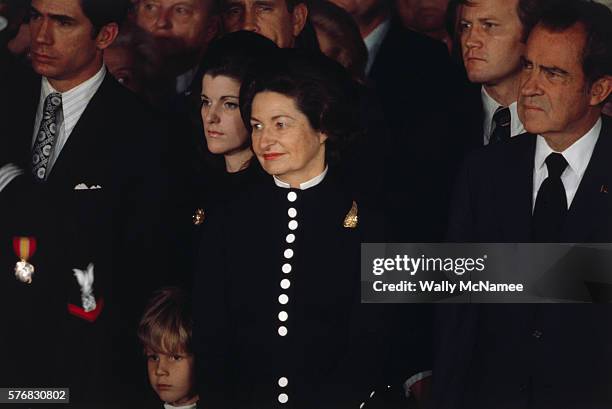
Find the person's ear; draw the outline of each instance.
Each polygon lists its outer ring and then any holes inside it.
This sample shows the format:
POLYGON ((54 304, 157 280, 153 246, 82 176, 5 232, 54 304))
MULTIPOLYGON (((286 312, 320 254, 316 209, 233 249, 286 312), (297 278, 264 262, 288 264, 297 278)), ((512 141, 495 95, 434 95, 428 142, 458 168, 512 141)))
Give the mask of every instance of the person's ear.
POLYGON ((602 104, 609 96, 612 92, 612 76, 604 76, 592 84, 590 91, 590 100, 589 102, 590 106, 596 106, 602 104))
POLYGON ((117 37, 119 33, 119 27, 117 23, 110 23, 103 26, 100 30, 96 37, 96 45, 99 50, 103 50, 107 48, 114 42, 117 37))
POLYGON ((321 132, 318 132, 319 143, 322 144, 326 142, 328 138, 328 137, 325 133, 321 132))
POLYGON ((292 12, 293 36, 296 37, 301 33, 306 23, 308 15, 308 9, 305 3, 298 3, 294 8, 292 12))

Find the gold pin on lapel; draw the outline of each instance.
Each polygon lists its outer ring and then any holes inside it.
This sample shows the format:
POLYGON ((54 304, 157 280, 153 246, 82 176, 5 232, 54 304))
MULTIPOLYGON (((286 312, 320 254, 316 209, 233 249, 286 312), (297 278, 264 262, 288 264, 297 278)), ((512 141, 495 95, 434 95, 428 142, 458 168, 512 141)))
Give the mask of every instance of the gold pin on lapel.
POLYGON ((192 217, 193 223, 194 225, 198 226, 202 224, 204 222, 205 218, 205 213, 203 209, 199 208, 200 209, 197 209, 192 217))
POLYGON ((358 225, 358 208, 357 203, 353 200, 352 205, 352 206, 350 210, 347 214, 344 220, 343 226, 346 228, 350 228, 355 229, 358 225))
POLYGON ((602 185, 600 189, 600 193, 606 193, 607 195, 608 191, 608 186, 606 185, 602 185))

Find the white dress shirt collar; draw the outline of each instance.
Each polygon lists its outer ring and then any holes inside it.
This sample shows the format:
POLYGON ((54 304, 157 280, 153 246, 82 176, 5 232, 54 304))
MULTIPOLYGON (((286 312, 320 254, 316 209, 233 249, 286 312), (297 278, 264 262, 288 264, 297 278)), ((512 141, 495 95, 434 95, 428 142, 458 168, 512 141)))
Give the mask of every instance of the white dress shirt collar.
POLYGON ((380 24, 368 35, 364 38, 364 42, 366 46, 368 53, 368 59, 366 67, 366 74, 369 74, 375 59, 385 38, 390 27, 391 19, 387 19, 380 24))
MULTIPOLYGON (((62 92, 62 102, 63 124, 67 136, 69 136, 71 133, 90 100, 95 94, 104 80, 106 73, 106 69, 104 65, 94 76, 66 92, 62 92)), ((60 92, 54 89, 46 77, 42 77, 41 102, 44 102, 48 95, 54 92, 60 92)))
MULTIPOLYGON (((83 90, 89 90, 97 85, 99 86, 102 82, 105 76, 106 72, 106 68, 103 64, 99 71, 93 76, 87 80, 73 88, 69 90, 62 93, 62 98, 69 97, 73 95, 78 93, 83 90)), ((46 77, 42 77, 42 87, 44 94, 42 95, 46 98, 51 92, 60 92, 53 88, 49 81, 46 77)))
POLYGON ((167 409, 196 409, 197 407, 197 403, 190 404, 181 406, 174 406, 168 403, 164 403, 164 408, 167 409))
MULTIPOLYGON (((568 163, 567 167, 561 176, 562 181, 566 191, 568 209, 571 204, 589 163, 602 128, 602 122, 601 117, 590 130, 573 144, 561 153, 568 163)), ((533 205, 534 207, 538 191, 542 183, 548 176, 548 171, 545 161, 548 156, 555 151, 551 148, 542 136, 538 135, 537 137, 534 161, 534 188, 533 205)))
POLYGON ((175 84, 175 90, 177 94, 183 94, 188 92, 194 79, 198 69, 197 66, 183 73, 176 77, 175 84))
MULTIPOLYGON (((493 116, 498 107, 503 106, 499 103, 488 94, 484 86, 481 86, 481 95, 484 113, 484 122, 483 126, 484 134, 484 144, 488 145, 493 128, 493 116)), ((510 133, 511 137, 524 133, 525 129, 519 118, 517 108, 517 100, 509 106, 511 116, 510 133)))
MULTIPOLYGON (((300 190, 305 190, 313 187, 317 185, 323 181, 328 172, 328 166, 326 166, 323 172, 319 175, 307 181, 300 184, 300 190)), ((283 188, 289 189, 291 188, 290 184, 285 182, 281 180, 277 177, 273 176, 274 181, 277 186, 283 188)))
MULTIPOLYGON (((63 148, 67 142, 72 132, 89 103, 103 82, 107 71, 103 64, 101 68, 93 77, 66 92, 60 93, 62 97, 62 109, 59 113, 58 118, 58 131, 55 144, 50 156, 47 170, 50 171, 53 167, 63 148)), ((32 139, 32 146, 34 146, 37 135, 42 119, 44 107, 44 102, 48 95, 54 92, 58 92, 52 86, 46 77, 42 77, 41 86, 40 98, 35 121, 32 139)))

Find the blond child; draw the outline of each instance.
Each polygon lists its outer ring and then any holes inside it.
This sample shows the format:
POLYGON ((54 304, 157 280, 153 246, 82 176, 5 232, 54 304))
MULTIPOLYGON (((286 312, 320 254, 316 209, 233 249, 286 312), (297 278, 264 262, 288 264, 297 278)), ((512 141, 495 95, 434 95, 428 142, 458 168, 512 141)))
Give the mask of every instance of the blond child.
POLYGON ((190 298, 181 289, 172 287, 159 290, 153 296, 147 306, 138 328, 138 336, 143 345, 147 361, 147 368, 149 381, 154 391, 164 403, 165 409, 193 409, 197 407, 198 396, 195 388, 194 363, 194 357, 192 353, 191 343, 193 322, 190 298))

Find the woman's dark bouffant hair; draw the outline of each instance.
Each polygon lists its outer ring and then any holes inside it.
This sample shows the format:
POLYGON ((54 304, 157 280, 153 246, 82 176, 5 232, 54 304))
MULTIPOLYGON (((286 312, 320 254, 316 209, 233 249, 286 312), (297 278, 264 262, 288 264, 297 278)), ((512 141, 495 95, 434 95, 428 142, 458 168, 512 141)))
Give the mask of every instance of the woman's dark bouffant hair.
POLYGON ((200 113, 201 105, 202 80, 205 74, 213 76, 225 76, 242 83, 248 71, 255 62, 266 59, 268 54, 276 50, 277 46, 274 42, 256 33, 245 31, 240 31, 227 34, 211 43, 201 62, 191 87, 192 124, 197 132, 197 149, 201 157, 213 168, 225 168, 223 158, 218 155, 212 155, 206 147, 206 143, 202 137, 204 131, 202 126, 200 113))
POLYGON ((345 69, 338 63, 328 58, 323 53, 297 49, 278 49, 272 58, 256 65, 242 84, 240 95, 240 105, 242 118, 248 130, 251 131, 250 122, 253 100, 257 94, 266 91, 279 93, 294 99, 297 107, 308 119, 312 128, 327 135, 326 146, 326 158, 327 162, 339 160, 341 154, 362 132, 359 125, 357 101, 358 101, 357 87, 345 69))
POLYGON ((202 77, 206 74, 213 76, 223 75, 234 79, 239 82, 242 82, 250 66, 255 62, 265 57, 266 54, 271 52, 277 48, 274 42, 262 36, 252 32, 246 31, 237 31, 226 35, 211 43, 200 65, 199 73, 198 77, 201 81, 202 77))

